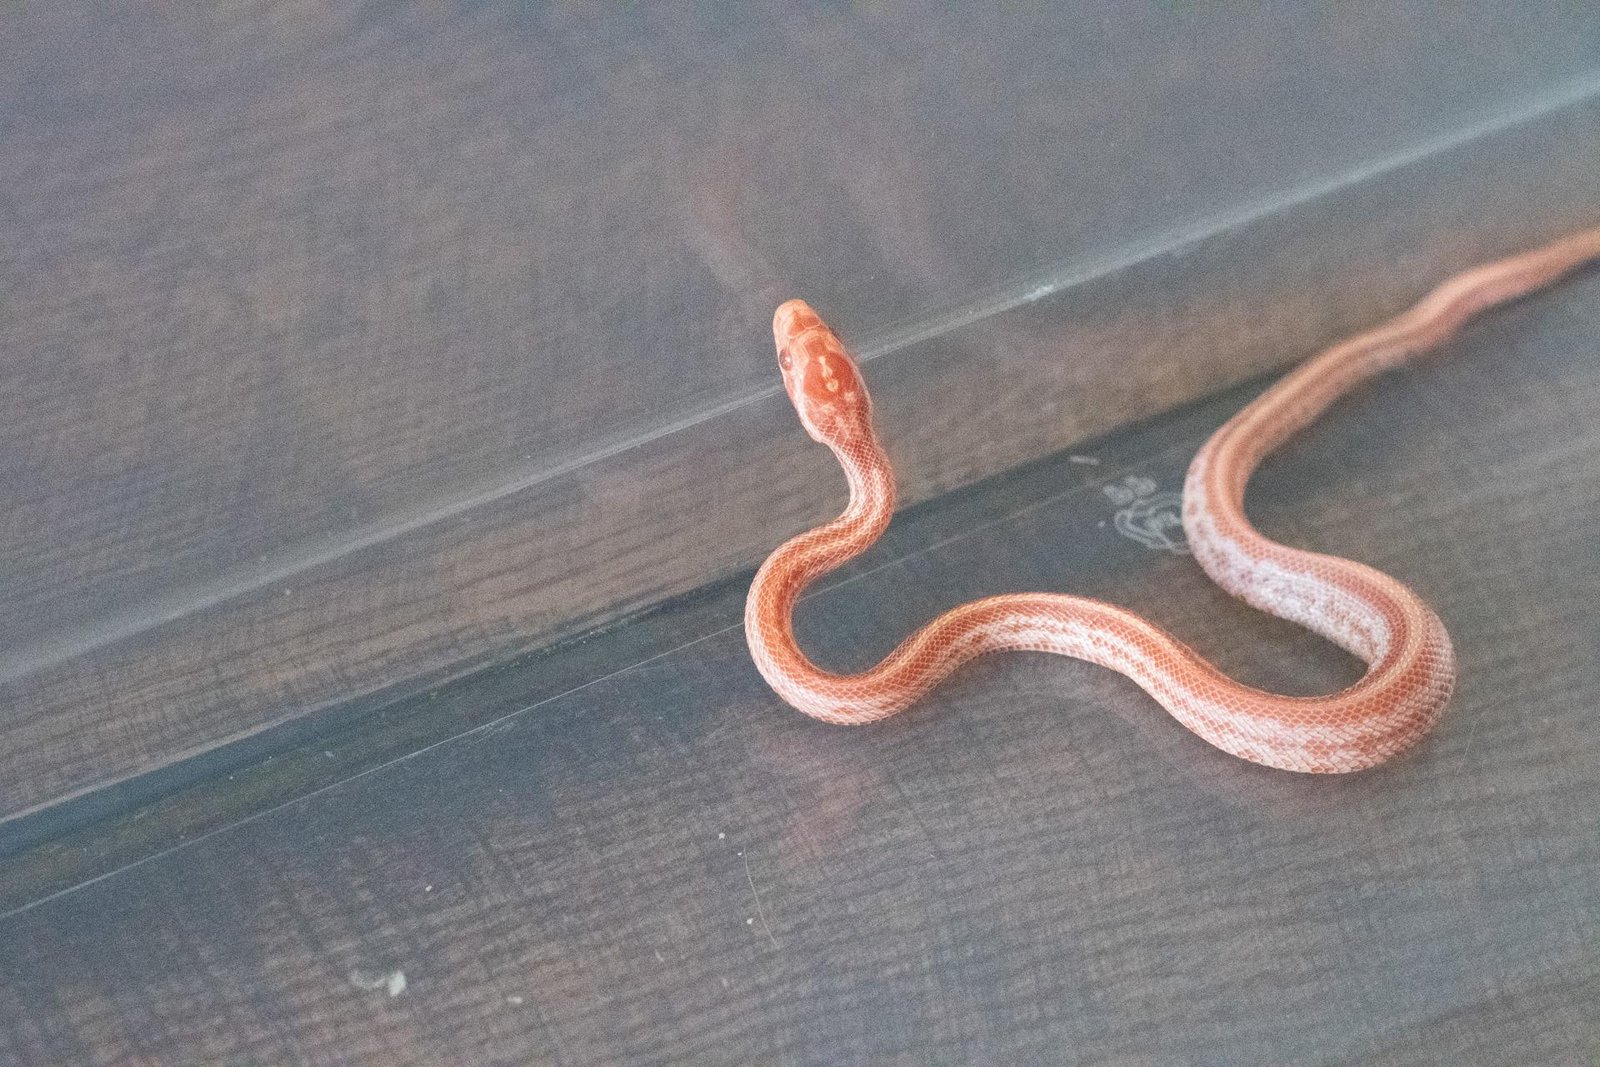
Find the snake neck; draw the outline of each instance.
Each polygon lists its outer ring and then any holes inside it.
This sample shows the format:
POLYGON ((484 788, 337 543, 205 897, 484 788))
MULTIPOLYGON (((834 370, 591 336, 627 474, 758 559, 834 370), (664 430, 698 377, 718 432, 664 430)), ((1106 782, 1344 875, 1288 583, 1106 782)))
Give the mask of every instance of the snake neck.
POLYGON ((875 435, 869 430, 838 443, 828 442, 846 475, 850 494, 848 505, 835 520, 792 538, 771 555, 758 571, 746 601, 746 630, 757 662, 765 674, 770 663, 781 662, 787 672, 826 675, 799 650, 794 637, 791 616, 796 602, 810 584, 866 550, 883 535, 895 508, 896 490, 892 466, 875 435))

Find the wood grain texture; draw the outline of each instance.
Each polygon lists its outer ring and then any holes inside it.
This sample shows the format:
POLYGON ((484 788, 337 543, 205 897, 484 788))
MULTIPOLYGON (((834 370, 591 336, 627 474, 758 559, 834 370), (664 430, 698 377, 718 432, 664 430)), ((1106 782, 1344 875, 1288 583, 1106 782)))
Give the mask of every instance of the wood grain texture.
MULTIPOLYGON (((720 631, 628 667, 607 657, 589 682, 549 703, 0 918, 0 1058, 19 1064, 150 1062, 392 1063, 927 1062, 1585 1062, 1600 1045, 1600 836, 1600 744, 1592 704, 1600 683, 1600 605, 1590 573, 1600 536, 1600 279, 1592 273, 1473 327, 1444 353, 1349 399, 1264 468, 1251 490, 1251 512, 1269 536, 1360 558, 1413 584, 1448 621, 1461 659, 1461 688, 1434 735, 1407 759, 1351 778, 1313 779, 1256 768, 1215 751, 1171 721, 1123 677, 1054 657, 1003 656, 972 664, 915 712, 870 729, 832 729, 785 709, 750 667, 732 604, 720 631)), ((932 612, 979 594, 1035 586, 1112 597, 1158 619, 1249 681, 1316 691, 1356 676, 1360 665, 1327 643, 1226 599, 1185 556, 1148 550, 1118 534, 1101 483, 1136 474, 1170 488, 1208 426, 1156 423, 1104 452, 1105 471, 1067 457, 1034 469, 1035 498, 993 513, 985 490, 928 506, 802 608, 802 639, 824 662, 870 661, 932 612)))
POLYGON ((471 4, 386 8, 261 2, 188 13, 43 5, 8 11, 0 41, 0 201, 10 234, 0 257, 8 387, 0 431, 0 819, 136 774, 317 708, 473 657, 539 644, 750 563, 781 529, 831 503, 773 389, 764 319, 781 296, 806 295, 877 359, 886 409, 907 450, 908 499, 921 499, 1278 364, 1398 306, 1444 272, 1593 219, 1593 21, 1560 2, 1509 16, 1413 4, 1336 20, 1284 11, 1232 16, 1156 4, 1116 18, 1087 3, 1028 20, 915 6, 752 10, 736 20, 655 4, 626 14, 471 4), (1040 289, 1060 290, 979 333, 960 328, 1040 289))

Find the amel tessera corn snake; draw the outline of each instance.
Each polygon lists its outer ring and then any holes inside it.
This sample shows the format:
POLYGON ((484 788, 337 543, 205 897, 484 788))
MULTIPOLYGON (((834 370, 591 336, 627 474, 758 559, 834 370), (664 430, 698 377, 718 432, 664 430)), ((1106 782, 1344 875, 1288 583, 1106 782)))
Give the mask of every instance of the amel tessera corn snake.
POLYGON ((839 518, 787 541, 763 563, 748 594, 744 628, 756 666, 778 695, 804 713, 832 723, 864 725, 904 710, 970 658, 1000 650, 1051 652, 1099 663, 1128 676, 1187 728, 1218 748, 1243 759, 1287 770, 1332 774, 1369 768, 1411 747, 1426 734, 1449 700, 1455 677, 1454 653, 1446 629, 1435 613, 1402 583, 1362 563, 1276 544, 1253 529, 1242 508, 1247 481, 1264 457, 1360 383, 1446 340, 1476 313, 1535 291, 1600 255, 1600 228, 1457 275, 1394 320, 1319 354, 1274 384, 1217 431, 1196 454, 1184 484, 1182 522, 1193 553, 1212 581, 1257 608, 1310 629, 1368 663, 1363 678, 1333 696, 1293 697, 1263 692, 1230 679, 1179 640, 1132 612, 1094 599, 1055 593, 1022 593, 987 597, 950 609, 911 635, 876 666, 857 674, 835 674, 815 666, 797 646, 790 614, 807 585, 868 548, 886 529, 895 505, 894 474, 873 427, 871 401, 859 370, 831 329, 802 301, 787 301, 775 313, 774 332, 784 385, 806 431, 834 452, 848 479, 851 500, 839 518))

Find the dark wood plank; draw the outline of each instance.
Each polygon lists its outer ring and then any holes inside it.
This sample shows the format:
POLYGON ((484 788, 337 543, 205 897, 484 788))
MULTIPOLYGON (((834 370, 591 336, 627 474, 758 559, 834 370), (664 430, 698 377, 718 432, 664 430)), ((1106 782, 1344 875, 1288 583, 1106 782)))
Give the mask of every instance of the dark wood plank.
MULTIPOLYGON (((781 707, 750 667, 730 604, 724 629, 615 673, 619 660, 561 698, 0 918, 0 1054, 10 1063, 187 1062, 1161 1062, 1582 1062, 1600 1040, 1592 996, 1600 985, 1600 739, 1592 710, 1600 682, 1600 608, 1591 574, 1600 534, 1600 277, 1591 274, 1482 323, 1438 359, 1399 373, 1343 405, 1264 469, 1250 496, 1253 515, 1274 536, 1365 560, 1410 582, 1441 610, 1461 656, 1461 688, 1435 734, 1407 759, 1362 775, 1321 780, 1250 767, 1199 743, 1117 675, 1053 657, 1007 656, 975 663, 913 713, 871 729, 828 728, 781 707)), ((1032 472, 1033 500, 1019 482, 930 505, 854 573, 804 604, 799 626, 818 657, 842 666, 871 659, 938 608, 983 593, 1028 587, 1073 589, 1115 599, 1160 619, 1245 679, 1311 691, 1341 684, 1355 668, 1336 648, 1227 600, 1184 556, 1149 550, 1118 535, 1099 482, 1123 476, 1063 457, 1032 472)), ((1176 485, 1199 427, 1157 424, 1115 446, 1159 486, 1176 485)))
POLYGON ((1081 4, 1026 18, 913 7, 767 9, 738 16, 656 5, 624 13, 471 5, 248 4, 201 14, 49 4, 7 10, 0 40, 0 202, 9 225, 0 263, 8 384, 0 442, 0 819, 136 774, 355 695, 554 638, 749 564, 778 531, 827 507, 826 484, 772 390, 765 320, 781 296, 807 294, 878 360, 887 415, 908 452, 908 500, 962 484, 1270 367, 1396 306, 1446 270, 1593 219, 1593 21, 1568 4, 1491 16, 1416 3, 1350 16, 1231 14, 1157 4, 1112 20, 1081 4), (1055 286, 996 333, 965 334, 958 325, 1055 286))

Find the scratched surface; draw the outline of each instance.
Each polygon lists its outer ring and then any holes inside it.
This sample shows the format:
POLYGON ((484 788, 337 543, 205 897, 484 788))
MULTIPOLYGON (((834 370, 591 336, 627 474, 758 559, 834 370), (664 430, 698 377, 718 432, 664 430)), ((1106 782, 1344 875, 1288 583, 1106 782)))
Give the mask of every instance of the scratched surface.
POLYGON ((906 499, 923 499, 1268 370, 1398 308, 1447 272, 1593 221, 1593 145, 1600 140, 1600 22, 1573 0, 1439 5, 1423 0, 1350 8, 1076 0, 1023 14, 944 4, 602 5, 247 1, 195 10, 157 5, 9 4, 0 9, 0 310, 5 378, 0 460, 0 820, 424 673, 546 641, 750 565, 786 522, 825 506, 816 465, 777 398, 766 321, 779 299, 802 294, 836 320, 851 342, 895 352, 901 369, 881 368, 884 409, 908 446, 906 499), (1001 331, 960 332, 1009 300, 1033 301, 1001 331), (1156 261, 1085 295, 1077 283, 1156 261))
MULTIPOLYGON (((1482 322, 1435 360, 1393 375, 1341 406, 1262 470, 1250 493, 1252 515, 1274 537, 1363 559, 1413 584, 1450 625, 1463 671, 1457 697, 1433 736, 1404 761, 1350 778, 1312 779, 1254 768, 1206 748, 1115 674, 1051 657, 1000 656, 970 666, 911 714, 871 729, 826 728, 787 711, 761 686, 736 632, 737 592, 718 599, 662 655, 617 660, 600 637, 589 674, 547 696, 532 669, 522 684, 536 707, 198 839, 0 917, 0 1059, 19 1064, 150 1062, 459 1063, 856 1062, 1587 1063, 1600 1047, 1600 733, 1600 589, 1600 277, 1589 275, 1482 322)), ((822 660, 863 665, 937 609, 980 594, 1031 587, 1091 592, 1150 613, 1246 680, 1304 692, 1354 678, 1354 662, 1317 639, 1226 600, 1171 543, 1158 495, 1176 486, 1188 454, 1226 412, 1214 405, 1178 414, 920 509, 839 581, 802 605, 801 636, 822 660)))

